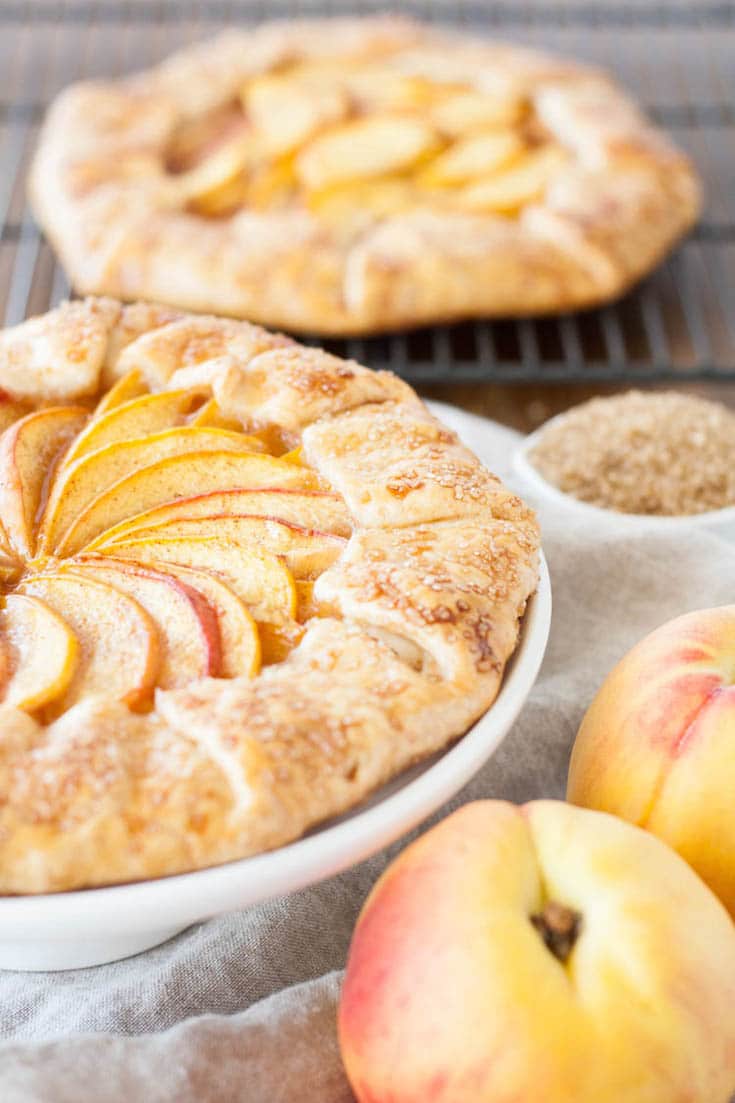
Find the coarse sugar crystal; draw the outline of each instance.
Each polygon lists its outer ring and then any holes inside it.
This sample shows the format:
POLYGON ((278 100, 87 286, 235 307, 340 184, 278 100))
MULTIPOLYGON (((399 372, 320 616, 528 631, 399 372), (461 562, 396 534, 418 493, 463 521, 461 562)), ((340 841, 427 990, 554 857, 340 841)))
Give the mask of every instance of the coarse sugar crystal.
POLYGON ((527 459, 548 482, 581 501, 624 513, 656 515, 691 515, 735 504, 735 413, 719 403, 683 393, 630 391, 624 394, 593 399, 566 412, 542 430, 527 459))

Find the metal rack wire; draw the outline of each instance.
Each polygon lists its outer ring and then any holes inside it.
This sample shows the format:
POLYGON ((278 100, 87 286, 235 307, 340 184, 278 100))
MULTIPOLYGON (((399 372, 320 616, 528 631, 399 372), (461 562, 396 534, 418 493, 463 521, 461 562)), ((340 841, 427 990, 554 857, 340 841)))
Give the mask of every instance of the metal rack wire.
MULTIPOLYGON (((561 381, 735 379, 735 4, 674 0, 668 3, 548 0, 544 2, 451 0, 404 0, 399 9, 426 18, 461 24, 610 67, 695 160, 706 182, 707 206, 702 221, 688 241, 659 270, 621 302, 601 310, 538 320, 464 324, 375 339, 329 342, 329 348, 377 367, 388 367, 414 382, 561 381)), ((34 223, 25 200, 24 175, 46 104, 67 82, 84 77, 112 76, 153 63, 175 48, 227 26, 275 16, 380 11, 386 5, 372 0, 344 4, 338 0, 236 0, 202 3, 186 0, 99 2, 92 0, 0 0, 0 299, 0 319, 8 326, 69 296, 69 286, 48 245, 34 223)))

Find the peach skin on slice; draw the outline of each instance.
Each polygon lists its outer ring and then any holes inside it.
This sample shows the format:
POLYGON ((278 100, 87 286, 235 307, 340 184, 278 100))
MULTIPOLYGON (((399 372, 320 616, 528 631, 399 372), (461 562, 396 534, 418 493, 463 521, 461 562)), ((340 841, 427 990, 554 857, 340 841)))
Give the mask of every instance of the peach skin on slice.
MULTIPOLYGON (((202 538, 213 537, 238 546, 245 552, 254 545, 281 557, 297 579, 313 578, 330 566, 343 550, 345 543, 344 538, 313 530, 271 518, 243 516, 216 515, 208 517, 175 521, 154 528, 137 530, 132 538, 137 544, 143 541, 176 538, 202 538)), ((105 546, 105 550, 114 555, 119 547, 126 547, 130 540, 125 539, 105 546)))
POLYGON ((88 416, 88 411, 80 407, 50 407, 31 413, 13 424, 0 438, 0 513, 10 545, 21 556, 33 555, 35 540, 35 522, 53 463, 83 426, 88 416))
POLYGON ((142 372, 138 369, 133 369, 120 377, 98 403, 93 412, 92 419, 98 419, 117 406, 127 402, 146 393, 150 393, 142 372))
POLYGON ((11 552, 8 544, 6 535, 0 525, 0 581, 7 583, 14 581, 20 573, 22 568, 11 552))
POLYGON ((4 687, 3 704, 30 711, 50 704, 66 692, 76 672, 79 654, 77 639, 65 622, 51 607, 37 597, 19 593, 12 593, 7 596, 4 609, 0 617, 0 626, 4 639, 9 645, 12 658, 12 671, 4 687))
POLYGON ((0 433, 4 432, 18 420, 23 417, 32 412, 32 408, 27 404, 23 402, 14 400, 3 392, 0 392, 0 433))
POLYGON ((262 662, 264 666, 275 664, 284 661, 295 647, 300 643, 305 631, 304 626, 297 622, 289 622, 280 625, 261 623, 259 628, 262 652, 262 662))
POLYGON ((142 513, 179 499, 239 487, 257 488, 261 487, 314 488, 318 478, 309 469, 299 468, 270 456, 248 452, 202 451, 171 457, 131 473, 100 494, 82 511, 69 531, 69 541, 77 550, 86 547, 99 536, 117 525, 142 513))
POLYGON ((216 399, 211 398, 192 415, 189 424, 196 427, 210 427, 221 428, 243 432, 243 426, 237 419, 227 416, 222 412, 216 399))
POLYGON ((143 438, 185 424, 185 420, 201 396, 195 391, 189 389, 177 391, 167 391, 139 396, 118 405, 102 415, 95 417, 78 436, 64 458, 64 468, 86 454, 119 441, 143 438))
POLYGON ((253 545, 246 548, 234 541, 211 536, 138 539, 122 542, 109 550, 118 558, 127 558, 148 564, 172 563, 212 572, 224 580, 245 604, 255 620, 277 623, 295 619, 297 604, 295 583, 291 573, 278 556, 253 545))
POLYGON ((159 666, 159 644, 155 624, 139 603, 116 587, 69 573, 39 575, 22 583, 22 593, 42 600, 64 620, 78 641, 80 651, 78 668, 65 693, 54 702, 63 712, 83 697, 99 694, 115 697, 133 706, 143 703, 151 694, 155 684, 159 666))
POLYGON ((200 593, 215 612, 218 621, 221 646, 221 663, 220 676, 228 678, 240 676, 255 677, 259 671, 261 663, 261 641, 256 623, 243 602, 229 585, 214 574, 207 571, 168 562, 154 562, 150 565, 159 572, 178 579, 188 587, 200 593))
POLYGON ((161 651, 157 685, 164 689, 176 688, 203 677, 220 675, 221 666, 221 646, 218 620, 216 614, 199 590, 194 589, 172 575, 129 560, 120 561, 110 558, 81 556, 66 562, 63 567, 97 581, 109 583, 133 597, 152 618, 158 631, 161 651))
POLYGON ((297 597, 297 618, 300 623, 304 623, 312 617, 322 614, 328 607, 325 603, 317 601, 314 595, 314 580, 298 580, 296 583, 297 597))
POLYGON ((350 514, 341 498, 328 492, 262 488, 253 490, 235 489, 183 498, 134 517, 103 533, 84 550, 91 550, 110 544, 121 538, 131 537, 140 529, 147 529, 174 522, 218 515, 235 516, 267 517, 346 537, 351 534, 350 514))
POLYGON ((81 513, 98 495, 130 474, 170 457, 207 451, 237 451, 258 452, 261 444, 242 434, 222 430, 180 427, 143 437, 116 442, 81 457, 57 474, 42 518, 39 545, 40 550, 61 555, 71 555, 83 545, 69 533, 81 513))

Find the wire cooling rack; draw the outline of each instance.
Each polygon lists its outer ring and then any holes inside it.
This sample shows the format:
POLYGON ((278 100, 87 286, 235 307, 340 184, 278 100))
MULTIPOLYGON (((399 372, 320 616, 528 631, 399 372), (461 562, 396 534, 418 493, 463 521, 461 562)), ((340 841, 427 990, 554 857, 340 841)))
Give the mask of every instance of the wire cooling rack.
MULTIPOLYGON (((695 160, 706 183, 707 207, 698 228, 674 256, 624 300, 605 309, 547 319, 465 324, 379 338, 328 342, 328 348, 376 367, 388 367, 414 382, 576 382, 735 379, 735 4, 680 0, 664 3, 588 0, 561 2, 426 0, 392 5, 408 14, 463 26, 594 62, 609 67, 695 160)), ((68 82, 83 77, 113 76, 151 64, 179 46, 230 25, 292 15, 380 12, 386 4, 278 0, 198 3, 182 0, 99 2, 92 0, 0 0, 0 317, 7 326, 46 309, 71 293, 66 278, 34 223, 25 199, 25 172, 47 102, 68 82)))

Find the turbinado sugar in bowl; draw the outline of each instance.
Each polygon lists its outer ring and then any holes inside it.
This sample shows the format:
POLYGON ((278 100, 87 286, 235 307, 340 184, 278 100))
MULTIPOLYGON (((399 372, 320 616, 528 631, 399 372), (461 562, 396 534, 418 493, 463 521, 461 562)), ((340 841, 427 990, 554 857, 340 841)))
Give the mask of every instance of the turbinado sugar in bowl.
POLYGON ((621 395, 593 399, 554 419, 540 434, 527 459, 548 482, 580 501, 623 513, 655 515, 691 515, 735 505, 735 413, 719 403, 676 392, 649 392, 631 391, 621 395))

